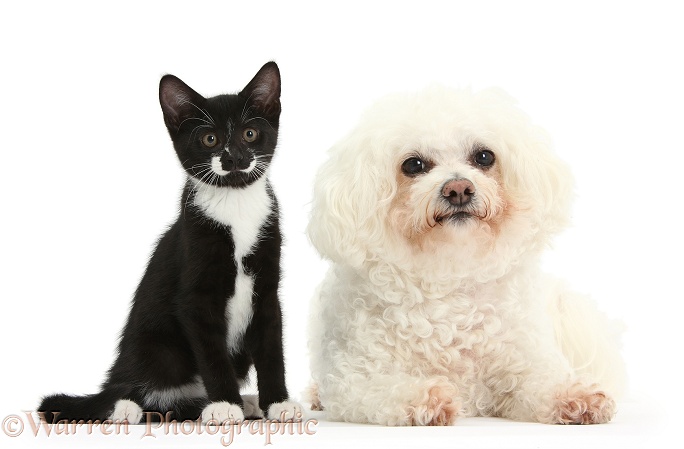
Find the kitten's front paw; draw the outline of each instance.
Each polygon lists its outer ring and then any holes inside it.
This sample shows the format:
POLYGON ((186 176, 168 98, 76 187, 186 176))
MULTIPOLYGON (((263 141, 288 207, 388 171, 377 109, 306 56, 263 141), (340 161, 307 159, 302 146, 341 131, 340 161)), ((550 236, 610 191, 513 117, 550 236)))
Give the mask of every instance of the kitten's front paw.
POLYGON ((302 407, 299 403, 291 401, 284 401, 282 402, 273 404, 269 407, 267 416, 269 420, 276 420, 281 422, 292 421, 297 421, 301 420, 303 415, 302 411, 302 407))
POLYGON ((247 418, 264 418, 263 413, 259 406, 258 395, 242 395, 243 403, 244 416, 247 418))
POLYGON ((142 420, 143 410, 135 402, 128 400, 122 399, 116 402, 115 407, 109 418, 112 422, 121 422, 126 421, 130 424, 136 425, 142 420))
POLYGON ((214 402, 206 406, 202 412, 201 417, 202 421, 206 423, 207 422, 213 421, 219 424, 226 422, 234 421, 235 422, 244 420, 244 415, 240 406, 226 402, 214 402))

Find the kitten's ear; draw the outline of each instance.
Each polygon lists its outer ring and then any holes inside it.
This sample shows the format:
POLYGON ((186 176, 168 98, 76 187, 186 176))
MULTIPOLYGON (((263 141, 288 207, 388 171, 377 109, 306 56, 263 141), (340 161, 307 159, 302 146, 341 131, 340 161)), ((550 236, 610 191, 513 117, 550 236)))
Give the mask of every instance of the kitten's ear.
POLYGON ((164 116, 164 120, 169 130, 177 131, 182 121, 197 114, 198 110, 205 101, 203 97, 188 86, 178 78, 172 75, 166 75, 160 80, 159 93, 159 99, 164 116))
POLYGON ((276 63, 271 61, 264 65, 255 76, 239 94, 242 97, 246 98, 250 104, 254 104, 259 110, 269 115, 278 115, 281 110, 280 100, 281 88, 280 72, 276 63))

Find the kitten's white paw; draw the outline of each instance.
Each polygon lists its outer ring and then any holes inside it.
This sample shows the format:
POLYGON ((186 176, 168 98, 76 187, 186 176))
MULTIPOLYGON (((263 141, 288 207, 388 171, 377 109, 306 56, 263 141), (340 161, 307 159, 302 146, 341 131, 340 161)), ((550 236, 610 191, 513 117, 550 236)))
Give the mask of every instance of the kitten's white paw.
POLYGON ((243 403, 244 417, 257 418, 264 418, 263 412, 260 408, 259 404, 258 395, 242 395, 243 403))
POLYGON ((142 408, 134 402, 129 400, 121 399, 116 402, 114 410, 109 417, 110 420, 114 422, 121 422, 126 421, 130 424, 138 424, 142 420, 143 412, 142 408))
POLYGON ((286 401, 279 403, 275 403, 270 406, 268 412, 268 418, 271 420, 276 420, 281 422, 290 421, 297 421, 301 420, 303 415, 302 411, 302 407, 299 403, 291 401, 286 401))
POLYGON ((231 421, 240 421, 244 420, 244 415, 240 406, 226 402, 214 402, 206 406, 202 412, 201 416, 202 422, 214 421, 219 424, 231 421))

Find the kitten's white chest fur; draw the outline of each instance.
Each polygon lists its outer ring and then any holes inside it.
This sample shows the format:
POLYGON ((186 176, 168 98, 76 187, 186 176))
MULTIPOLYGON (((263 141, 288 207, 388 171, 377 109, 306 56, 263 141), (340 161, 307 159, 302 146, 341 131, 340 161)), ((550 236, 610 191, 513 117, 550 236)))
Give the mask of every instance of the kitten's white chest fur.
POLYGON ((228 326, 227 344, 229 351, 233 352, 237 349, 247 327, 251 320, 253 312, 252 304, 253 286, 253 277, 244 270, 242 260, 253 251, 260 237, 261 230, 271 214, 273 209, 272 200, 267 190, 267 182, 265 176, 243 189, 221 188, 201 184, 196 187, 197 191, 194 202, 207 216, 230 228, 235 246, 235 259, 237 270, 234 295, 228 301, 225 313, 228 326))

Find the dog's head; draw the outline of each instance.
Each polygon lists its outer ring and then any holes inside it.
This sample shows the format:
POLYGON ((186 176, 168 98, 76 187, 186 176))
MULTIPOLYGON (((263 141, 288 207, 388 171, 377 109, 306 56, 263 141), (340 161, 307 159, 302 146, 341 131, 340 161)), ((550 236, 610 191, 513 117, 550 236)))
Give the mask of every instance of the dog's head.
POLYGON ((543 248, 549 237, 566 223, 571 195, 571 178, 566 168, 552 152, 546 135, 517 108, 513 100, 501 91, 492 89, 476 92, 433 87, 419 93, 386 97, 368 110, 357 127, 330 150, 330 157, 316 177, 312 215, 308 231, 311 240, 322 255, 336 262, 359 268, 369 261, 384 261, 416 270, 434 270, 436 266, 453 265, 447 269, 460 276, 471 276, 475 271, 500 273, 524 255, 543 248))

